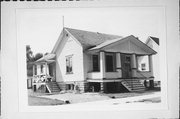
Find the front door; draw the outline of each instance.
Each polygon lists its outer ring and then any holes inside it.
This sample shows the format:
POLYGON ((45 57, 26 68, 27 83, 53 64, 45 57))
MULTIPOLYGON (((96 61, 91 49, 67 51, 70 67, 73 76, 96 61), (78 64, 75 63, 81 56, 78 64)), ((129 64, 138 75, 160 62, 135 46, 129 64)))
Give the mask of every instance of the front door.
POLYGON ((132 75, 131 70, 131 55, 125 54, 121 54, 121 58, 122 70, 122 78, 131 78, 131 73, 132 75))

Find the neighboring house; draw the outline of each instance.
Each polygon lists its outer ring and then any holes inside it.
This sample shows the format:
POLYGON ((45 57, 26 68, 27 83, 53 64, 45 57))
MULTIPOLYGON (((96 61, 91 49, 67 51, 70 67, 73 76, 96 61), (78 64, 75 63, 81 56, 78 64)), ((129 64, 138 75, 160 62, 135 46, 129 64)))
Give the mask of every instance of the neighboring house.
MULTIPOLYGON (((94 32, 80 30, 67 28, 63 28, 63 29, 51 53, 55 55, 55 66, 53 66, 55 73, 53 74, 54 80, 58 85, 61 90, 79 90, 83 92, 89 91, 102 92, 121 92, 125 90, 132 91, 140 91, 145 90, 146 85, 145 81, 148 80, 150 81, 150 88, 153 88, 153 84, 154 79, 152 65, 152 55, 158 53, 152 49, 132 35, 125 37, 94 32), (139 67, 138 60, 142 56, 147 56, 149 64, 149 70, 146 72, 139 70, 138 65, 139 67)), ((47 60, 44 66, 48 67, 47 60)), ((49 87, 53 87, 51 84, 49 87)))
MULTIPOLYGON (((158 53, 154 55, 153 56, 152 58, 153 62, 153 66, 152 64, 153 69, 153 73, 154 79, 155 84, 159 86, 160 84, 160 73, 159 69, 160 71, 159 66, 159 38, 154 37, 150 36, 149 36, 145 43, 146 44, 155 51, 158 53)), ((143 58, 139 59, 139 70, 144 71, 148 71, 149 69, 149 65, 147 59, 147 57, 141 57, 143 58)))

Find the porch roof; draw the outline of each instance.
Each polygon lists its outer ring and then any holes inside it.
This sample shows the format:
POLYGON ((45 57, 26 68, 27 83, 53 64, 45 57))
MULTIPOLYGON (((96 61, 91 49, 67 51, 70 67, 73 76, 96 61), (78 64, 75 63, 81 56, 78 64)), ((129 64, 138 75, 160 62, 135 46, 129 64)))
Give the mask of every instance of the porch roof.
POLYGON ((133 53, 141 55, 149 55, 158 53, 144 43, 132 35, 131 35, 129 36, 128 36, 124 38, 119 38, 112 40, 106 41, 102 43, 101 44, 89 49, 88 50, 89 53, 103 51, 112 52, 116 52, 127 53, 131 54, 133 53))
POLYGON ((36 61, 35 60, 35 64, 42 63, 48 63, 48 64, 56 61, 54 60, 56 59, 54 59, 56 55, 51 53, 52 54, 48 54, 44 56, 36 61))

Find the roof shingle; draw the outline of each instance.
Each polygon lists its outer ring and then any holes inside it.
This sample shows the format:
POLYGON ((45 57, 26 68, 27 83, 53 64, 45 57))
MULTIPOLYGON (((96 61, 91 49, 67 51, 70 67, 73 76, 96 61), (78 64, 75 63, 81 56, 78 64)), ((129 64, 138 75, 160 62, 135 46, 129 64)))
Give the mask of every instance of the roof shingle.
POLYGON ((78 40, 82 45, 84 50, 86 50, 86 49, 94 47, 108 40, 113 40, 118 38, 122 38, 122 36, 114 35, 107 34, 96 32, 87 31, 75 29, 69 28, 63 28, 66 30, 78 40))

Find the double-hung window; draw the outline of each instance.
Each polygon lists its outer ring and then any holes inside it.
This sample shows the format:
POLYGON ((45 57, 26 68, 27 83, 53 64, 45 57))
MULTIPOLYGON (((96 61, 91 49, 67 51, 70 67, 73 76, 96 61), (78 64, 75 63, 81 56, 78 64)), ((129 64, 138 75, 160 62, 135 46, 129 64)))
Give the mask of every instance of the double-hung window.
POLYGON ((73 73, 72 66, 72 55, 68 56, 66 58, 66 73, 68 74, 73 73))
POLYGON ((105 59, 106 65, 106 72, 114 72, 115 70, 115 66, 116 62, 115 58, 116 58, 114 53, 106 53, 105 57, 106 55, 105 59))
POLYGON ((100 71, 99 64, 99 56, 97 55, 92 55, 93 67, 93 71, 96 72, 100 71))

